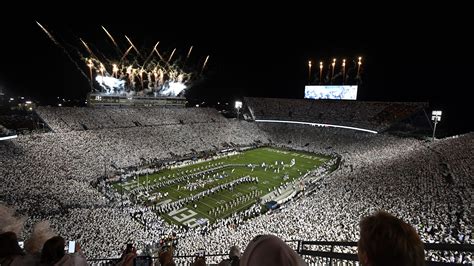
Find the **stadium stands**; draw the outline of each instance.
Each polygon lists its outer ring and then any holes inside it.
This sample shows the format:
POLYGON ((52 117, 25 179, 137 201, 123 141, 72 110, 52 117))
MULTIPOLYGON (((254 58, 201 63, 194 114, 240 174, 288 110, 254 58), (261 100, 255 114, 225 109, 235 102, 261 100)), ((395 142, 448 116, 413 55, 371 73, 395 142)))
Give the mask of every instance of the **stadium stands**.
POLYGON ((374 102, 321 100, 295 99, 259 98, 246 97, 245 101, 254 120, 275 120, 309 122, 357 127, 367 129, 378 131, 383 131, 396 122, 402 120, 427 107, 427 103, 419 103, 415 102, 411 103, 374 102))
POLYGON ((114 108, 106 107, 102 108, 98 107, 94 108, 62 107, 64 108, 50 107, 38 107, 37 112, 55 132, 84 131, 82 130, 104 129, 123 128, 153 126, 171 125, 176 124, 214 123, 222 123, 226 120, 217 113, 216 109, 204 108, 197 109, 191 108, 174 108, 152 107, 136 107, 114 108))
MULTIPOLYGON (((227 253, 230 246, 238 245, 243 248, 257 234, 274 234, 285 240, 308 239, 312 240, 357 241, 360 217, 382 208, 414 226, 425 243, 457 243, 472 244, 472 183, 474 156, 474 132, 429 143, 411 138, 401 138, 385 134, 376 135, 331 128, 320 128, 301 125, 263 124, 222 118, 215 110, 203 108, 182 109, 160 108, 38 108, 38 114, 55 132, 25 135, 13 140, 0 142, 0 201, 15 207, 18 212, 27 216, 26 226, 19 238, 26 238, 35 222, 49 220, 54 230, 67 239, 75 239, 81 243, 85 255, 89 258, 118 257, 118 247, 133 241, 143 252, 146 246, 156 245, 162 235, 177 233, 180 242, 176 248, 177 254, 193 254, 200 249, 205 249, 207 253, 227 253), (218 222, 215 228, 203 234, 203 230, 188 230, 167 224, 153 212, 140 206, 127 206, 123 212, 119 202, 112 202, 90 184, 105 174, 111 175, 119 169, 141 165, 145 162, 156 162, 203 151, 218 151, 232 146, 248 147, 257 143, 265 144, 324 154, 338 154, 341 158, 341 166, 329 175, 311 177, 306 195, 288 202, 283 210, 263 215, 236 225, 225 219, 218 222), (135 221, 129 214, 141 210, 147 227, 135 221)), ((254 117, 287 119, 290 115, 295 119, 307 119, 335 123, 344 123, 381 129, 390 122, 408 114, 407 107, 380 103, 355 105, 326 103, 311 103, 304 100, 284 100, 248 98, 254 117), (400 113, 400 117, 391 114, 400 113)), ((427 258, 437 261, 471 261, 471 257, 458 253, 429 252, 427 258)))

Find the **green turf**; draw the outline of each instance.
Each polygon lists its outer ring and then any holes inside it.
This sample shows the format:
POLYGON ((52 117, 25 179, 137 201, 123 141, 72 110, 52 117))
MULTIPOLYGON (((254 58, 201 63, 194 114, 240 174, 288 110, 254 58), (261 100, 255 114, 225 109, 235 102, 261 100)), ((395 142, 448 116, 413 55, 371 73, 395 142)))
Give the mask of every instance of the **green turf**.
POLYGON ((189 225, 198 219, 205 218, 212 224, 217 219, 228 217, 236 212, 242 211, 256 203, 258 199, 281 185, 289 182, 320 166, 330 159, 330 157, 302 152, 265 147, 245 151, 238 154, 182 167, 163 170, 151 175, 143 176, 112 185, 116 190, 121 191, 122 186, 124 194, 134 190, 137 197, 131 197, 133 201, 143 205, 152 206, 168 201, 168 204, 187 197, 193 196, 200 192, 238 179, 247 176, 258 178, 258 182, 242 183, 234 186, 232 190, 226 189, 213 194, 202 197, 181 207, 179 211, 164 213, 160 214, 165 220, 171 223, 189 225), (193 191, 184 187, 189 183, 197 182, 200 181, 204 184, 193 191), (200 176, 189 177, 193 174, 211 169, 216 167, 220 168, 200 176), (209 211, 226 205, 227 208, 210 214, 209 211), (186 179, 178 182, 175 180, 184 176, 186 179), (291 159, 295 159, 295 164, 290 167, 291 159), (213 175, 224 175, 223 179, 213 175), (158 184, 162 185, 158 188, 152 188, 158 184), (253 172, 249 165, 254 165, 253 172), (156 197, 161 192, 161 198, 156 197), (170 184, 163 183, 171 180, 170 184), (234 206, 230 207, 232 200, 234 206), (142 193, 137 193, 138 188, 142 193), (239 204, 234 199, 239 199, 239 204), (286 174, 287 179, 283 180, 286 174), (262 168, 262 163, 266 164, 262 168))

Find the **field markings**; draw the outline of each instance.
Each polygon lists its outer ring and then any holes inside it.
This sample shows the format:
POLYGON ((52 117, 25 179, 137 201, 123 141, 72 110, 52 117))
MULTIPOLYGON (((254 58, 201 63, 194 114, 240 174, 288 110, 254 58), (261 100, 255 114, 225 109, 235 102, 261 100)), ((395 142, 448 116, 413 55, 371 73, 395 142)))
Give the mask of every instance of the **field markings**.
MULTIPOLYGON (((222 197, 228 199, 226 200, 232 201, 232 199, 228 197, 223 195, 224 194, 219 195, 222 196, 222 197)), ((235 188, 234 187, 234 189, 235 189, 235 188)), ((228 191, 228 190, 227 189, 227 191, 228 191)))
POLYGON ((212 221, 216 219, 206 214, 199 210, 199 208, 197 208, 193 209, 195 208, 189 210, 195 210, 197 213, 201 214, 206 217, 209 218, 209 221, 212 221))
MULTIPOLYGON (((194 208, 185 207, 181 208, 184 209, 189 210, 197 213, 208 218, 209 218, 210 221, 215 219, 208 215, 200 211, 199 208, 194 208)), ((167 213, 166 215, 171 218, 171 220, 175 219, 176 218, 172 218, 175 216, 171 216, 167 213)), ((184 223, 180 222, 178 223, 182 224, 184 223)), ((186 210, 184 210, 183 211, 179 211, 182 212, 186 210)))
MULTIPOLYGON (((151 196, 159 192, 163 194, 167 192, 167 196, 160 199, 177 201, 177 200, 191 197, 201 192, 225 183, 231 180, 235 180, 243 176, 250 175, 259 179, 259 183, 246 183, 238 184, 231 189, 225 189, 203 197, 196 200, 185 205, 189 210, 195 211, 203 217, 207 217, 212 221, 228 216, 247 208, 255 201, 253 197, 249 200, 213 217, 206 214, 210 210, 223 206, 227 203, 235 200, 236 198, 246 196, 252 191, 251 187, 255 187, 262 194, 255 196, 256 199, 273 192, 284 183, 289 186, 304 175, 309 171, 315 170, 330 159, 325 157, 302 151, 298 152, 284 149, 267 147, 249 150, 232 156, 166 170, 149 175, 148 179, 151 184, 156 183, 161 178, 160 182, 164 182, 204 172, 213 169, 212 171, 204 175, 211 175, 225 171, 227 176, 222 179, 217 179, 203 188, 199 188, 193 191, 189 191, 184 188, 187 182, 193 182, 200 179, 207 179, 201 176, 195 176, 191 178, 186 178, 179 182, 161 187, 149 192, 151 196), (296 164, 294 167, 287 166, 294 157, 296 164), (248 164, 258 165, 253 171, 247 167, 248 164), (264 162, 266 164, 267 172, 260 166, 264 162), (281 177, 288 173, 289 179, 285 180, 281 177), (279 167, 281 172, 275 173, 272 171, 279 167), (285 166, 285 170, 282 169, 281 161, 285 166), (206 168, 197 170, 197 168, 204 166, 206 168), (236 193, 243 194, 235 198, 236 193), (177 190, 178 185, 183 189, 177 190), (230 172, 234 168, 235 172, 230 172), (272 192, 267 192, 269 188, 272 192), (222 161, 223 165, 219 165, 222 161), (171 175, 168 179, 167 175, 171 175), (193 207, 197 204, 197 208, 193 207)), ((146 176, 141 176, 134 180, 122 183, 124 188, 135 188, 139 182, 141 188, 144 187, 146 176)), ((172 222, 174 219, 166 219, 172 222)))
POLYGON ((225 218, 225 217, 233 215, 231 214, 233 213, 237 213, 243 209, 245 209, 252 205, 253 205, 252 200, 248 200, 250 201, 246 201, 244 204, 237 208, 232 208, 231 207, 230 212, 224 212, 222 216, 221 214, 221 218, 225 218))
POLYGON ((213 207, 207 204, 203 201, 199 200, 198 204, 199 203, 203 203, 201 204, 205 205, 211 209, 213 209, 213 207))

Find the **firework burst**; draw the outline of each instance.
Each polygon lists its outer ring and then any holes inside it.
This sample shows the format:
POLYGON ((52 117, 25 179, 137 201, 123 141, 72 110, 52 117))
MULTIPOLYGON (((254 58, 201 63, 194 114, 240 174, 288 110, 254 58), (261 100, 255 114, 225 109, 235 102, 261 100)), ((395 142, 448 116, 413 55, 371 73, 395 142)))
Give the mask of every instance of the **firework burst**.
MULTIPOLYGON (((81 72, 89 80, 92 92, 101 93, 108 95, 130 95, 155 96, 180 96, 205 69, 208 62, 209 56, 207 56, 198 75, 192 71, 184 71, 184 63, 188 61, 193 47, 191 46, 183 60, 177 53, 178 49, 174 48, 171 52, 164 55, 170 54, 166 60, 158 50, 159 41, 154 45, 152 49, 139 49, 126 34, 124 39, 127 48, 123 54, 121 53, 120 40, 116 40, 104 26, 101 27, 113 44, 113 49, 119 52, 119 58, 115 59, 113 58, 107 59, 104 54, 93 45, 88 44, 82 38, 78 38, 83 50, 87 55, 80 53, 81 49, 77 48, 79 59, 73 61, 81 72), (77 62, 83 62, 83 68, 87 68, 89 74, 88 78, 77 62), (91 48, 93 47, 98 56, 99 54, 101 59, 94 54, 91 48), (149 54, 146 58, 142 57, 143 54, 149 54)), ((61 47, 71 60, 72 58, 68 52, 49 31, 38 22, 38 26, 44 31, 52 42, 61 47)), ((187 65, 185 69, 190 69, 187 65)))

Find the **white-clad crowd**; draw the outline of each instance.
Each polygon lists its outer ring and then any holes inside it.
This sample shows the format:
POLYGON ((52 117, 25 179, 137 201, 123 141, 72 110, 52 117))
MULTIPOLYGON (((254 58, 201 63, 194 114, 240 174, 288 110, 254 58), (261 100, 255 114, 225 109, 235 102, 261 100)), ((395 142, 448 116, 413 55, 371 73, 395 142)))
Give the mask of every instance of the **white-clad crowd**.
POLYGON ((320 100, 316 101, 308 99, 257 98, 246 97, 245 100, 249 107, 250 112, 255 119, 265 119, 288 120, 332 124, 358 127, 380 131, 386 129, 395 122, 402 120, 417 112, 422 110, 428 104, 421 102, 376 102, 320 100))
MULTIPOLYGON (((158 243, 162 235, 177 233, 179 238, 177 254, 193 254, 201 248, 210 253, 226 253, 231 246, 237 245, 243 248, 257 234, 274 234, 283 239, 354 241, 358 239, 358 224, 361 218, 382 208, 415 226, 424 243, 472 243, 471 196, 474 156, 474 133, 430 143, 410 138, 401 138, 383 134, 374 135, 339 129, 310 127, 301 125, 274 125, 222 119, 217 113, 207 112, 196 117, 208 117, 198 122, 126 127, 99 128, 92 130, 70 130, 70 115, 64 115, 60 120, 68 124, 67 129, 50 133, 21 136, 14 140, 0 142, 0 201, 15 207, 17 212, 28 217, 25 230, 20 237, 26 238, 36 221, 49 220, 54 230, 66 239, 74 239, 81 243, 84 254, 89 258, 118 257, 125 243, 135 243, 138 248, 158 243), (117 169, 140 165, 144 162, 165 160, 203 151, 215 151, 232 146, 251 146, 254 142, 325 154, 337 154, 341 156, 340 168, 330 174, 322 177, 316 172, 308 176, 305 195, 289 202, 279 211, 269 213, 244 221, 241 217, 254 216, 249 212, 222 220, 204 230, 187 230, 166 223, 152 212, 139 206, 121 206, 120 202, 110 200, 90 184, 105 174, 113 176, 117 169), (140 219, 130 216, 137 212, 143 213, 140 219)), ((461 255, 430 253, 432 260, 471 260, 461 255)), ((52 122, 45 118, 52 128, 62 129, 60 122, 52 122)), ((124 121, 135 119, 125 115, 124 121)))
POLYGON ((64 107, 60 108, 52 107, 38 107, 36 111, 48 124, 54 132, 58 132, 81 131, 86 130, 135 127, 156 126, 179 124, 212 123, 225 123, 226 119, 218 114, 215 109, 207 108, 181 108, 171 107, 167 108, 159 107, 126 107, 120 108, 96 107, 92 108, 70 107, 64 107))

